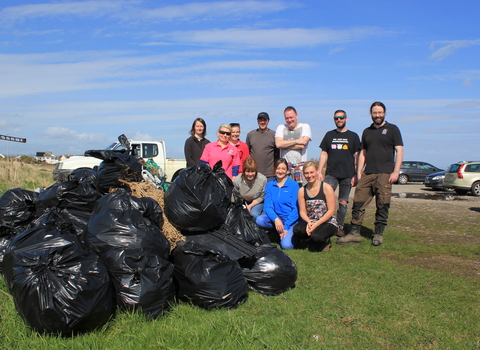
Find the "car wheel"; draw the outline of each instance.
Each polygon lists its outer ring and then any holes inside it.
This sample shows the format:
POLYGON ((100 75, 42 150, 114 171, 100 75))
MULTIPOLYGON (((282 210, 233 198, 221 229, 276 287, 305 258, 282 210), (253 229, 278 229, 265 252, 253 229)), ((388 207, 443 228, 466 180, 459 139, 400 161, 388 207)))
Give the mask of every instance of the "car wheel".
POLYGON ((404 174, 400 174, 398 179, 398 183, 401 184, 406 184, 408 181, 408 176, 404 174))
POLYGON ((466 195, 468 191, 467 190, 455 189, 455 192, 459 195, 466 195))
POLYGON ((473 195, 478 197, 479 195, 480 197, 480 181, 475 182, 472 186, 472 191, 473 195))

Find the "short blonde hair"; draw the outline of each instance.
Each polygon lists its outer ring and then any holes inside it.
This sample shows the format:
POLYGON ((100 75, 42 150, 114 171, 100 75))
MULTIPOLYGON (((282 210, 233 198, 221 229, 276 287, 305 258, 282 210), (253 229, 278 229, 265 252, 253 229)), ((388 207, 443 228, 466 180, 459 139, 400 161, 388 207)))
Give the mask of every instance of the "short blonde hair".
POLYGON ((243 163, 243 172, 248 171, 253 171, 256 173, 258 173, 258 168, 257 163, 254 158, 249 157, 245 159, 243 163))
POLYGON ((232 129, 230 125, 223 123, 225 124, 221 124, 217 131, 219 132, 222 128, 227 129, 228 129, 231 133, 232 129))

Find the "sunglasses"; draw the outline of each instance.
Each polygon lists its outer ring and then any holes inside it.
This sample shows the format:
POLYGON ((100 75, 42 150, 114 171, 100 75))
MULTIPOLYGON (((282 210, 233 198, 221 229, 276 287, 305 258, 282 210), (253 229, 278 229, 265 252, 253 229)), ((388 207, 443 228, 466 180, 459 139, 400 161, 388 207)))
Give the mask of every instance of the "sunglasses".
POLYGON ((231 132, 227 131, 220 130, 219 133, 221 134, 225 134, 229 136, 231 135, 231 132))
POLYGON ((346 116, 338 116, 333 118, 335 119, 333 120, 338 120, 338 119, 342 120, 346 118, 346 116))
POLYGON ((230 123, 230 127, 240 127, 240 124, 238 123, 230 123))

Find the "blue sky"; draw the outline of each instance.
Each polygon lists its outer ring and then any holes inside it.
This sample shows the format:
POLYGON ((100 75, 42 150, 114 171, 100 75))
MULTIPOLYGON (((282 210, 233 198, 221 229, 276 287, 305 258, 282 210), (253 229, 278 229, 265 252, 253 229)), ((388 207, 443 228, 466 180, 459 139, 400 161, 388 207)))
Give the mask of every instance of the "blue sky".
POLYGON ((369 107, 373 101, 383 101, 387 106, 387 121, 399 126, 403 134, 406 160, 424 160, 442 168, 458 160, 480 160, 480 26, 478 21, 479 1, 276 1, 160 1, 146 0, 45 1, 3 0, 0 6, 0 134, 28 138, 26 145, 0 140, 0 153, 33 155, 37 151, 51 151, 55 154, 82 154, 85 150, 105 147, 123 133, 130 138, 153 140, 165 138, 169 158, 183 158, 183 146, 193 120, 200 116, 207 121, 207 138, 216 140, 215 131, 222 122, 241 122, 243 139, 256 125, 256 115, 263 110, 271 115, 270 128, 274 129, 283 121, 283 109, 290 105, 296 107, 300 121, 311 124, 313 135, 308 156, 318 158, 320 151, 318 146, 325 132, 334 128, 332 117, 336 109, 345 109, 349 117, 348 128, 360 134, 370 124, 369 107))

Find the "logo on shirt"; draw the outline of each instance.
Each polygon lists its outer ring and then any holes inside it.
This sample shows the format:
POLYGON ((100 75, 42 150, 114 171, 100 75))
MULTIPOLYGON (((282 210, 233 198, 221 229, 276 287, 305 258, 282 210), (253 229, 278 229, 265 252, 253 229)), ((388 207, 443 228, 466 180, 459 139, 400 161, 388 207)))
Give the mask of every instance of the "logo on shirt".
POLYGON ((388 129, 384 129, 382 132, 383 135, 386 135, 388 133, 388 129))
POLYGON ((229 155, 230 154, 233 154, 233 150, 228 150, 229 155))

